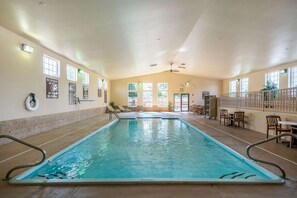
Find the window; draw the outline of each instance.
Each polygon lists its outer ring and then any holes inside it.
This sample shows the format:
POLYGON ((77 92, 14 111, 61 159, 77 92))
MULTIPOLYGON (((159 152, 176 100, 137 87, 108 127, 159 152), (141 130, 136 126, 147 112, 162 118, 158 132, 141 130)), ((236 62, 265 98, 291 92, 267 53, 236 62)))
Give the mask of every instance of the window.
POLYGON ((77 68, 73 67, 69 65, 68 64, 66 68, 67 70, 67 80, 74 81, 76 82, 77 80, 77 68))
POLYGON ((158 90, 168 90, 168 83, 158 83, 158 90))
POLYGON ((236 80, 232 80, 234 81, 230 81, 229 84, 229 93, 236 93, 236 80))
POLYGON ((168 87, 168 83, 158 83, 158 107, 167 107, 168 103, 168 91, 167 93, 168 87))
POLYGON ((266 86, 268 81, 275 83, 274 84, 278 87, 276 88, 279 88, 279 71, 273 71, 275 72, 266 73, 265 76, 265 84, 266 86))
POLYGON ((83 72, 82 75, 82 84, 87 85, 89 84, 89 74, 85 72, 83 72))
POLYGON ((244 78, 240 80, 240 92, 248 92, 248 81, 249 83, 248 78, 244 78))
POLYGON ((43 73, 49 76, 59 77, 60 75, 60 61, 57 60, 51 57, 44 54, 43 57, 43 73))
POLYGON ((152 83, 143 83, 143 96, 142 94, 143 100, 143 106, 146 107, 152 107, 153 105, 153 91, 152 93, 153 88, 152 83))
POLYGON ((128 83, 128 107, 136 107, 138 104, 138 95, 137 90, 138 86, 137 88, 137 83, 128 83))
POLYGON ((289 82, 290 88, 295 87, 297 87, 297 65, 296 67, 290 68, 289 77, 289 78, 290 84, 289 82))

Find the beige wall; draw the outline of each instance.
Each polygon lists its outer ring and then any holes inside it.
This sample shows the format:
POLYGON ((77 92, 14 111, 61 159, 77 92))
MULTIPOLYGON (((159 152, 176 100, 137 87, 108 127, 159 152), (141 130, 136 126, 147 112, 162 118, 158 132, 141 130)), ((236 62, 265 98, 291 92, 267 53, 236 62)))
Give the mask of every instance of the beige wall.
MULTIPOLYGON (((222 80, 216 80, 203 78, 192 76, 178 74, 176 73, 164 72, 160 73, 123 79, 111 81, 111 101, 114 101, 116 104, 127 105, 128 101, 127 97, 128 95, 127 89, 128 83, 136 83, 140 82, 142 83, 149 82, 153 83, 153 106, 157 106, 157 83, 162 82, 167 82, 169 87, 168 93, 169 101, 173 102, 173 93, 189 93, 190 95, 190 105, 197 104, 203 104, 204 100, 203 102, 201 95, 203 91, 210 91, 210 94, 219 96, 222 91, 222 80), (185 82, 190 82, 190 86, 185 86, 185 82), (180 87, 184 87, 184 91, 180 92, 180 87)), ((142 105, 142 96, 140 91, 138 95, 138 105, 142 105)))
MULTIPOLYGON (((87 109, 100 107, 105 105, 102 97, 98 99, 97 92, 97 78, 101 76, 45 48, 18 35, 0 26, 0 52, 1 50, 0 66, 1 70, 0 75, 0 106, 1 110, 0 117, 0 121, 36 116, 73 111, 77 111, 77 105, 68 105, 68 86, 69 82, 66 78, 66 63, 76 67, 88 72, 90 76, 89 95, 89 99, 95 101, 91 102, 83 102, 79 105, 79 109, 87 109), (44 53, 56 59, 60 60, 60 77, 58 78, 59 82, 59 99, 46 99, 46 77, 43 73, 42 68, 42 57, 44 53), (24 102, 29 93, 35 93, 39 100, 40 104, 39 109, 34 112, 27 111, 24 107, 24 102), (23 42, 30 45, 34 48, 34 52, 30 54, 21 51, 20 46, 23 42)), ((82 90, 81 75, 78 75, 78 82, 76 82, 77 91, 76 93, 79 98, 82 99, 82 90)), ((109 84, 110 86, 110 81, 105 78, 109 84)))
MULTIPOLYGON (((249 91, 259 91, 264 88, 265 82, 265 73, 266 73, 279 70, 282 69, 287 69, 291 67, 297 66, 297 61, 294 62, 286 64, 284 64, 267 69, 240 76, 229 79, 224 80, 223 83, 223 93, 228 93, 229 91, 229 82, 232 80, 234 80, 248 77, 249 79, 249 91)), ((284 74, 280 74, 280 89, 284 88, 288 88, 288 76, 289 78, 288 72, 284 74)), ((237 90, 239 93, 239 83, 237 83, 237 90)))
MULTIPOLYGON (((266 133, 266 115, 272 115, 276 114, 281 116, 282 120, 297 121, 297 115, 295 114, 291 114, 275 112, 266 112, 254 110, 243 109, 227 108, 230 112, 238 111, 241 110, 245 112, 246 126, 247 128, 264 133, 266 133)), ((264 88, 265 80, 265 73, 282 69, 287 69, 291 67, 297 66, 297 61, 294 62, 290 63, 281 65, 271 68, 264 70, 259 71, 245 75, 236 77, 235 78, 227 79, 223 81, 223 93, 228 93, 229 91, 229 81, 249 77, 249 91, 259 91, 264 88)), ((288 88, 288 72, 285 74, 281 74, 280 77, 280 88, 288 88)), ((239 83, 237 83, 237 90, 239 93, 239 83)), ((227 109, 224 107, 219 107, 222 108, 227 109)))

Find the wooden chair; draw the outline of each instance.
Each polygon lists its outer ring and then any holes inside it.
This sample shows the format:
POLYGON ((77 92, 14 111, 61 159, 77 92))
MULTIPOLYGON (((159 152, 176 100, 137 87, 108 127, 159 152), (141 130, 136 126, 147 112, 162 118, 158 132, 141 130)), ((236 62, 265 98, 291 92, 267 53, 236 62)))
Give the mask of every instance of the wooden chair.
POLYGON ((232 119, 231 117, 233 124, 234 128, 236 126, 236 122, 238 123, 238 127, 240 127, 240 123, 242 122, 243 129, 244 127, 245 129, 244 122, 244 113, 246 112, 238 111, 236 113, 235 111, 232 119))
MULTIPOLYGON (((290 129, 282 128, 282 125, 277 123, 280 121, 281 121, 281 117, 276 115, 267 115, 266 117, 267 129, 267 133, 266 138, 270 137, 269 136, 269 130, 271 130, 275 131, 275 135, 281 134, 283 132, 288 132, 292 131, 290 129)), ((277 138, 276 141, 277 144, 279 139, 279 138, 277 138)))
POLYGON ((229 119, 228 110, 226 109, 221 109, 220 112, 220 125, 221 123, 221 119, 223 119, 224 121, 224 126, 225 124, 225 120, 230 120, 229 119))
MULTIPOLYGON (((293 134, 297 134, 297 127, 291 127, 291 133, 293 134)), ((290 143, 289 147, 292 148, 293 143, 294 139, 295 139, 296 142, 297 140, 297 139, 293 138, 294 137, 292 137, 291 136, 290 143)))

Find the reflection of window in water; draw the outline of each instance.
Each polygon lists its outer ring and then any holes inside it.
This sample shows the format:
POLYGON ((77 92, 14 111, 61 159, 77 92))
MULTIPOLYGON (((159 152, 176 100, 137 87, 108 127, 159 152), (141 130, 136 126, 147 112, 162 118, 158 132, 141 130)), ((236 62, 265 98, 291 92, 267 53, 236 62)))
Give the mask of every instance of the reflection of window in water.
POLYGON ((144 119, 143 122, 143 134, 146 142, 151 142, 152 140, 152 130, 153 120, 151 119, 144 119))
POLYGON ((128 120, 128 131, 129 137, 132 142, 136 142, 137 140, 137 130, 138 132, 137 127, 138 123, 137 120, 133 119, 132 120, 128 120))

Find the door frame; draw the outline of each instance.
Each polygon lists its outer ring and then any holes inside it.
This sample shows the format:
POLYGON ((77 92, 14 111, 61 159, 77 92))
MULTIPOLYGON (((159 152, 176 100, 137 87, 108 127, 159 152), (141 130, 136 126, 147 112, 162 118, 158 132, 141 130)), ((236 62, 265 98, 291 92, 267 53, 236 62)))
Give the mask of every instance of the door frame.
MULTIPOLYGON (((190 94, 188 93, 174 93, 173 96, 174 102, 174 106, 176 102, 175 99, 175 95, 180 95, 180 109, 182 110, 179 111, 175 111, 178 112, 186 112, 190 111, 189 107, 190 109, 190 103, 189 105, 190 101, 190 94), (182 105, 182 97, 183 95, 187 95, 188 97, 188 101, 187 102, 188 106, 188 110, 183 110, 182 105)), ((174 112, 175 110, 175 105, 174 107, 174 112)))

